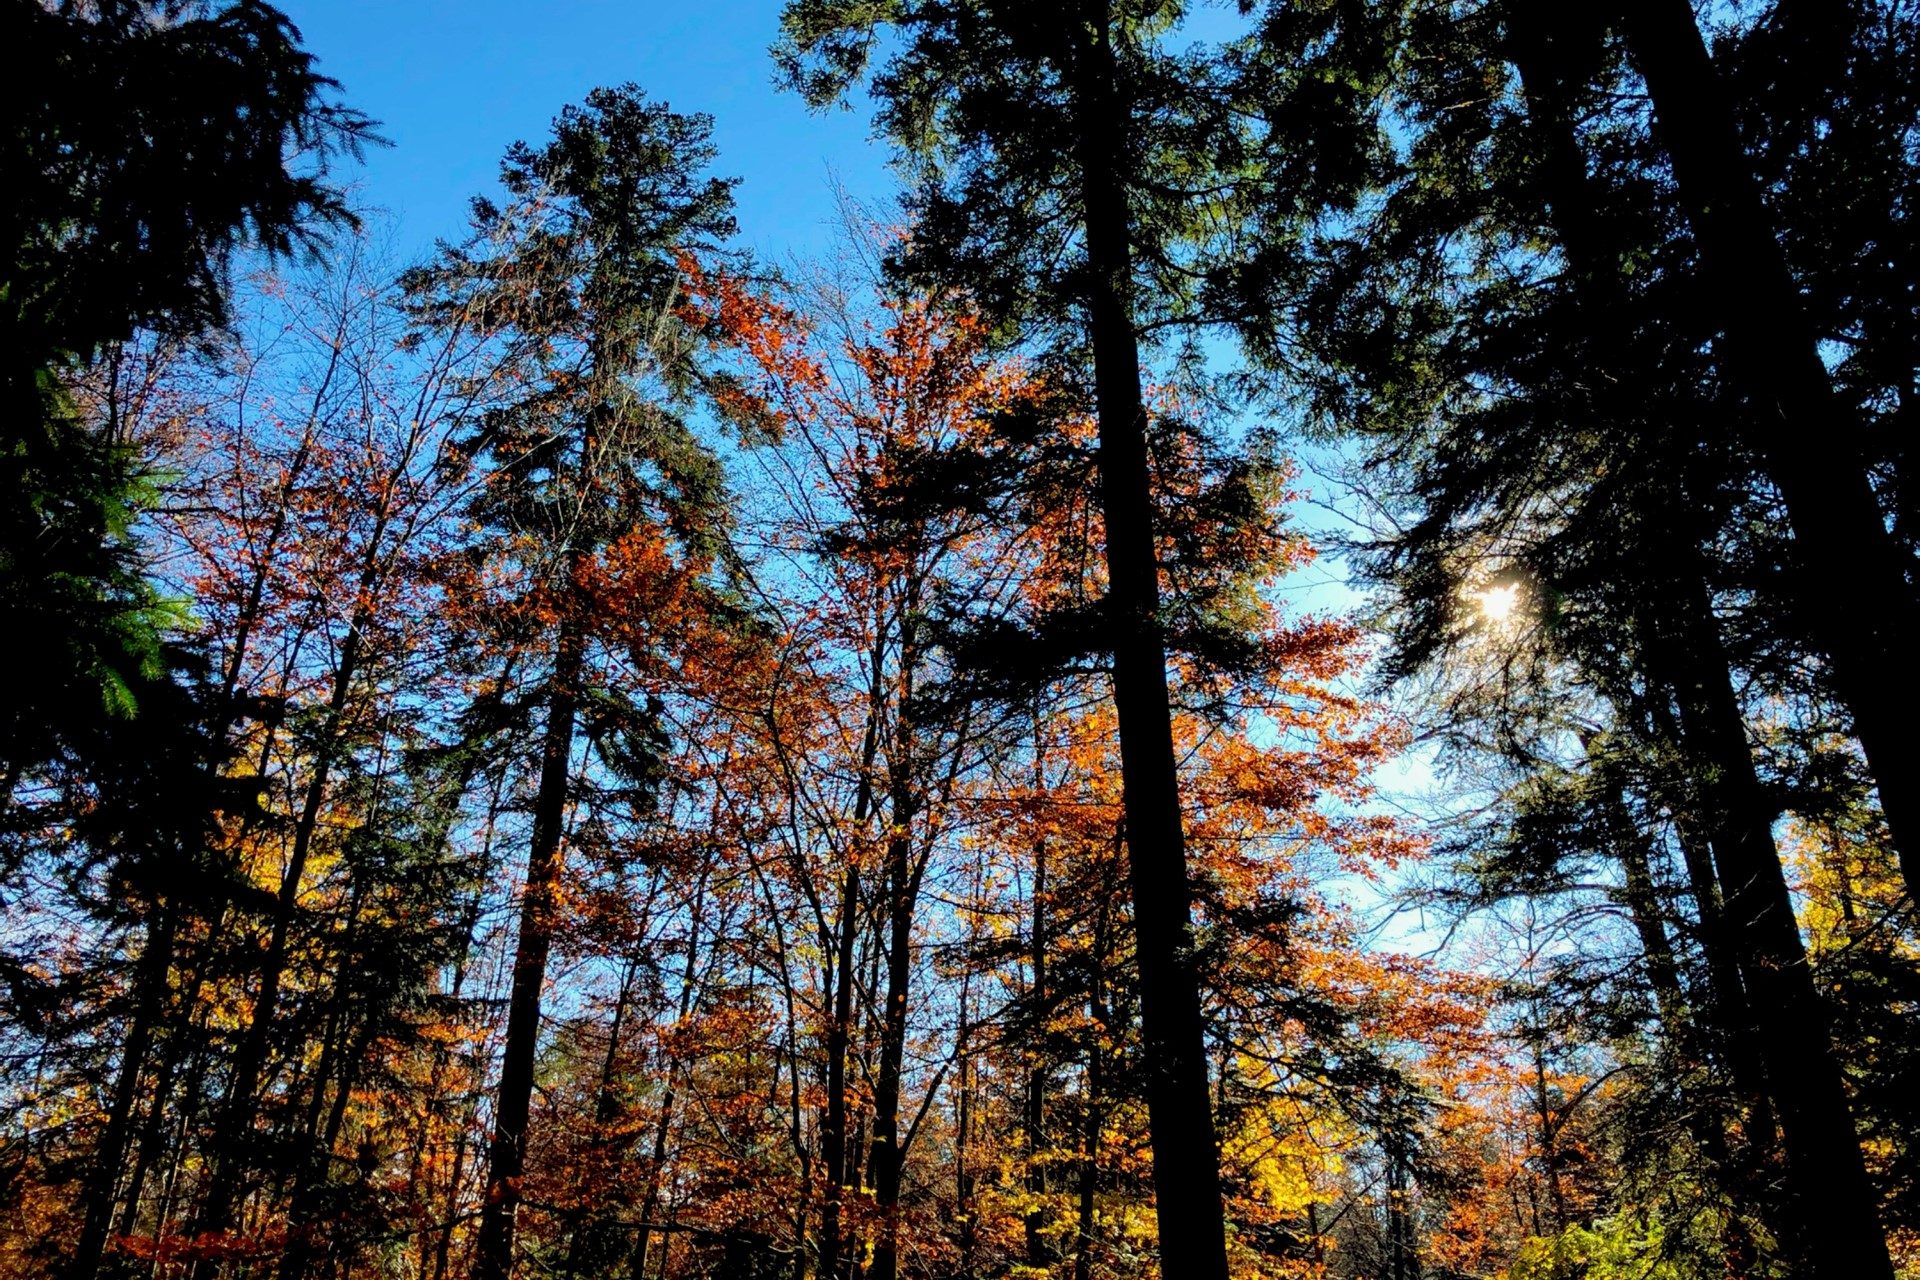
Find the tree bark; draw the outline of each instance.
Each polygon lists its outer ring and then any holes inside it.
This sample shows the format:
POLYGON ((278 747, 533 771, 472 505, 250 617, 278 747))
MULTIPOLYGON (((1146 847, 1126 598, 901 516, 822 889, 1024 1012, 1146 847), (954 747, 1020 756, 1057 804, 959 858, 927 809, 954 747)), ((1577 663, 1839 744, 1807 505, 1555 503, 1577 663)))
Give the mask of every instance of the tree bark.
MULTIPOLYGON (((312 766, 274 908, 261 975, 218 1126, 230 1147, 215 1160, 196 1226, 200 1235, 232 1229, 235 1201, 247 1164, 247 1141, 253 1129, 260 1078, 266 1067, 281 990, 289 960, 293 929, 298 920, 300 889, 340 747, 352 686, 359 673, 363 637, 371 620, 370 592, 377 581, 381 523, 377 527, 358 585, 358 599, 340 652, 312 766)), ((216 1273, 217 1263, 203 1262, 194 1267, 196 1278, 216 1273)))
MULTIPOLYGON (((629 1280, 644 1280, 648 1262, 657 1209, 677 1100, 675 1084, 680 1065, 669 1058, 664 1067, 665 1087, 655 1131, 645 1190, 640 1204, 640 1223, 629 1265, 629 1280)), ((708 870, 704 868, 696 884, 688 921, 688 935, 677 1014, 676 1026, 683 1026, 694 1009, 701 929, 704 925, 708 870)))
POLYGON ((826 1105, 821 1127, 822 1159, 825 1179, 817 1260, 826 1280, 838 1280, 842 1273, 841 1206, 845 1190, 855 1182, 849 1166, 847 1064, 852 1032, 855 953, 861 892, 860 851, 872 806, 873 778, 884 699, 885 637, 883 628, 870 655, 868 709, 852 822, 854 839, 848 843, 847 863, 842 880, 832 977, 833 1001, 827 1044, 826 1105))
POLYGON ((1042 1201, 1049 1186, 1042 1158, 1046 1112, 1047 1072, 1045 1042, 1048 1013, 1046 914, 1047 884, 1047 849, 1045 839, 1036 841, 1033 888, 1033 913, 1030 955, 1032 970, 1031 995, 1037 1045, 1026 1081, 1024 1123, 1027 1161, 1026 1190, 1036 1201, 1024 1217, 1027 1263, 1034 1267, 1047 1267, 1053 1260, 1043 1233, 1045 1213, 1042 1201))

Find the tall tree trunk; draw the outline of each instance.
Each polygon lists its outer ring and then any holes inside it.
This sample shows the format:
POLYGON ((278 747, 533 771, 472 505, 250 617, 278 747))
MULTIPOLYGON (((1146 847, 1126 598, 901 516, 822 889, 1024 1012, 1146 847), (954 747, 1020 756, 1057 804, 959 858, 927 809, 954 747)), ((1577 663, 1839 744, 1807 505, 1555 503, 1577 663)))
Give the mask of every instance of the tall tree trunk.
POLYGON ((1120 179, 1127 151, 1127 109, 1116 100, 1108 0, 1082 0, 1084 29, 1075 59, 1076 128, 1088 271, 1087 323, 1093 352, 1115 701, 1141 994, 1142 1066, 1148 1107, 1160 1254, 1164 1272, 1200 1280, 1227 1280, 1225 1220, 1209 1085, 1200 981, 1195 961, 1189 884, 1160 605, 1151 477, 1137 337, 1132 310, 1133 270, 1126 195, 1120 179))
POLYGON ((75 1280, 92 1280, 98 1272, 112 1224, 115 1202, 139 1091, 139 1084, 154 1033, 164 1012, 178 920, 173 905, 157 901, 150 907, 154 922, 144 942, 138 966, 137 992, 104 1130, 89 1163, 81 1194, 84 1212, 81 1234, 67 1272, 75 1280))
MULTIPOLYGON (((638 962, 630 959, 622 975, 596 1094, 590 1177, 602 1170, 612 1141, 609 1131, 621 1110, 618 1088, 619 1051, 638 962)), ((570 1277, 602 1274, 614 1256, 619 1228, 603 1220, 602 1195, 580 1208, 561 1274, 570 1277)), ((595 1188, 603 1194, 610 1188, 595 1188)))
MULTIPOLYGON (((1698 920, 1697 937, 1707 972, 1705 1011, 1707 1027, 1747 1112, 1741 1121, 1745 1139, 1760 1164, 1775 1158, 1779 1137, 1749 995, 1741 973, 1737 942, 1727 922, 1724 903, 1703 818, 1704 807, 1690 778, 1678 721, 1670 704, 1674 695, 1657 672, 1650 678, 1656 694, 1650 701, 1652 726, 1664 772, 1683 776, 1678 792, 1661 796, 1672 818, 1698 920)), ((1657 638, 1642 646, 1657 653, 1661 643, 1657 638)))
MULTIPOLYGON (((1602 759, 1600 766, 1614 854, 1622 869, 1623 886, 1620 897, 1629 914, 1641 946, 1642 968, 1654 995, 1663 1037, 1682 1063, 1703 1067, 1708 1063, 1707 1038, 1697 1023, 1682 981, 1654 878, 1648 844, 1626 803, 1624 787, 1611 760, 1602 759)), ((1682 1122, 1736 1212, 1725 1215, 1720 1229, 1727 1277, 1734 1280, 1750 1275, 1757 1250, 1747 1224, 1749 1214, 1770 1208, 1756 1191, 1750 1170, 1737 1162, 1728 1142, 1725 1109, 1714 1099, 1696 1097, 1683 1107, 1682 1122)))
MULTIPOLYGON (((640 1222, 629 1264, 629 1280, 644 1280, 668 1152, 668 1144, 675 1113, 678 1064, 669 1059, 665 1069, 665 1087, 655 1131, 650 1164, 640 1207, 640 1222)), ((696 885, 689 916, 687 945, 678 1004, 678 1024, 684 1024, 693 1010, 701 931, 703 927, 708 871, 704 868, 696 885)))
MULTIPOLYGON (((1626 325, 1627 289, 1622 273, 1623 247, 1598 213, 1605 203, 1590 177, 1575 127, 1575 99, 1598 56, 1599 25, 1579 9, 1556 9, 1518 0, 1507 7, 1507 47, 1521 76, 1536 139, 1541 194, 1568 261, 1593 304, 1602 348, 1595 359, 1613 367, 1620 386, 1634 385, 1630 360, 1605 348, 1610 336, 1626 325)), ((1794 1206, 1773 1204, 1755 1174, 1772 1159, 1776 1143, 1773 1114, 1739 960, 1739 944, 1723 920, 1715 875, 1707 861, 1694 795, 1683 795, 1671 806, 1699 913, 1701 946, 1707 961, 1710 995, 1706 1010, 1745 1104, 1746 1159, 1738 1169, 1729 1159, 1726 1191, 1734 1200, 1760 1203, 1775 1233, 1786 1241, 1803 1235, 1794 1206)), ((1643 848, 1634 840, 1622 845, 1629 903, 1645 945, 1650 980, 1670 1004, 1677 979, 1663 927, 1636 900, 1650 891, 1643 848)), ((1667 616, 1639 619, 1643 654, 1661 648, 1660 631, 1688 606, 1656 588, 1667 616)), ((1682 734, 1657 695, 1649 700, 1655 737, 1676 746, 1682 734)), ((1725 1148, 1716 1125, 1714 1133, 1696 1129, 1710 1155, 1725 1148)), ((1623 429, 1645 429, 1630 415, 1623 429)), ((1698 1042, 1688 1015, 1686 1036, 1698 1042)))
MULTIPOLYGON (((1043 1199, 1049 1187, 1043 1160, 1046 1114, 1047 1068, 1044 1041, 1048 1012, 1046 909, 1047 893, 1047 847, 1044 839, 1036 841, 1033 888, 1033 913, 1030 952, 1032 971, 1031 995, 1037 1040, 1041 1042, 1031 1061, 1026 1082, 1024 1123, 1027 1164, 1026 1191, 1035 1200, 1024 1219, 1027 1261, 1033 1267, 1046 1267, 1052 1260, 1043 1231, 1046 1219, 1043 1199)), ((1036 776, 1042 768, 1036 760, 1036 776)))
POLYGON ((1889 533, 1866 473, 1863 431, 1832 386, 1812 326, 1746 160, 1732 112, 1688 0, 1623 0, 1626 38, 1653 102, 1656 130, 1670 160, 1711 285, 1702 295, 1731 340, 1735 372, 1749 396, 1757 443, 1786 507, 1796 546, 1795 588, 1803 624, 1826 657, 1876 781, 1909 894, 1920 901, 1920 796, 1915 796, 1917 765, 1909 740, 1920 715, 1920 679, 1911 652, 1920 628, 1907 573, 1915 566, 1889 533))
MULTIPOLYGON (((122 1235, 133 1234, 146 1184, 159 1162, 165 1143, 169 1100, 175 1095, 175 1085, 183 1060, 196 1051, 190 1043, 195 1016, 207 978, 208 963, 204 959, 186 971, 185 984, 178 997, 179 1018, 186 1026, 166 1038, 155 1052, 154 1080, 148 1091, 147 1111, 134 1147, 134 1164, 120 1197, 122 1204, 117 1230, 122 1235)), ((204 1072, 204 1052, 199 1070, 189 1073, 182 1095, 182 1114, 196 1110, 200 1079, 204 1072)), ((174 946, 179 956, 178 937, 174 946)))
POLYGON ((883 713, 886 635, 882 626, 869 657, 868 705, 852 821, 853 838, 847 842, 847 862, 842 879, 832 968, 832 1009, 828 1035, 825 1109, 821 1127, 822 1164, 825 1181, 817 1252, 819 1269, 828 1280, 837 1280, 842 1274, 841 1206, 846 1189, 855 1184, 849 1161, 847 1062, 852 1035, 855 956, 861 893, 860 853, 872 807, 874 772, 883 713))
MULTIPOLYGON (((331 1140, 321 1143, 329 1082, 337 1070, 342 1075, 334 1109, 343 1118, 355 1073, 354 1064, 363 1046, 378 1032, 370 1010, 360 1036, 352 1036, 348 1006, 354 991, 353 970, 365 884, 357 881, 346 915, 348 920, 332 982, 332 999, 319 1040, 322 1052, 311 1076, 306 1114, 301 1132, 302 1146, 287 1211, 288 1237, 277 1280, 302 1280, 316 1255, 318 1196, 330 1179, 334 1147, 331 1140)), ((330 1124, 323 1130, 337 1136, 337 1128, 330 1124)))
POLYGON ((968 1158, 972 1139, 973 1083, 972 1051, 969 1044, 971 1011, 970 1004, 972 970, 969 956, 969 966, 962 976, 957 1008, 955 1055, 957 1066, 955 1138, 954 1148, 955 1190, 954 1214, 960 1230, 958 1277, 962 1280, 973 1280, 978 1236, 975 1214, 975 1174, 968 1158))
POLYGON ((819 1264, 823 1274, 833 1280, 840 1276, 841 1228, 840 1208, 848 1179, 847 1167, 848 1115, 847 1067, 853 1012, 854 958, 860 885, 858 858, 851 850, 841 886, 835 959, 832 1014, 828 1033, 825 1111, 821 1127, 822 1160, 825 1180, 820 1225, 819 1264))
POLYGON ((1682 627, 1655 657, 1676 693, 1682 742, 1696 780, 1729 928, 1756 1023, 1768 1088, 1786 1150, 1790 1219, 1808 1224, 1802 1243, 1813 1276, 1890 1280, 1892 1269, 1839 1068, 1831 1052, 1828 1012, 1815 987, 1771 828, 1773 813, 1755 772, 1742 716, 1703 584, 1695 577, 1672 611, 1682 627))
POLYGON ((515 1221, 525 1164, 543 986, 557 915, 563 837, 584 643, 576 607, 570 607, 560 626, 549 695, 540 774, 512 976, 507 1030, 490 1149, 486 1191, 477 1239, 473 1274, 476 1280, 507 1280, 512 1270, 515 1221))
POLYGON ((1098 1160, 1103 1120, 1103 1090, 1105 1086, 1105 1058, 1101 1048, 1110 1020, 1100 969, 1109 959, 1106 899, 1105 894, 1096 912, 1089 980, 1088 1010, 1089 1020, 1086 1037, 1085 1110, 1082 1120, 1081 1149, 1078 1173, 1078 1198, 1073 1280, 1090 1280, 1096 1238, 1096 1193, 1098 1182, 1098 1160))
MULTIPOLYGON (((882 1218, 869 1273, 870 1280, 896 1280, 898 1258, 899 1206, 904 1149, 899 1114, 903 1079, 908 1000, 912 968, 912 937, 921 868, 914 851, 916 761, 914 724, 909 716, 917 657, 910 615, 903 618, 897 693, 888 755, 889 826, 886 850, 887 903, 886 992, 882 1014, 880 1057, 875 1085, 870 1164, 876 1206, 882 1218)), ((909 601, 902 611, 909 614, 914 602, 909 601)))

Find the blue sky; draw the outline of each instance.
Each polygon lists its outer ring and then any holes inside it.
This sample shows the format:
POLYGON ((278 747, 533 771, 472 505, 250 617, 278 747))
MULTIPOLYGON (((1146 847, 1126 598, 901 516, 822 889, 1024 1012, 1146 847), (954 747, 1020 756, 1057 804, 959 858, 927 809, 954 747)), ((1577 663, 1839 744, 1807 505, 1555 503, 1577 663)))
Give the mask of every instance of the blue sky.
POLYGON ((344 100, 379 120, 394 146, 372 151, 359 174, 359 202, 391 213, 402 258, 425 254, 435 238, 459 235, 471 195, 493 191, 500 154, 514 139, 540 141, 555 113, 596 86, 633 82, 680 111, 714 115, 719 173, 741 177, 738 213, 744 244, 775 260, 827 251, 836 240, 835 183, 863 200, 884 196, 893 189, 883 148, 871 142, 867 111, 810 113, 795 96, 776 90, 767 49, 776 36, 780 0, 727 0, 666 4, 651 0, 567 0, 542 5, 489 0, 282 0, 324 73, 342 82, 344 100))
MULTIPOLYGON (((280 0, 325 73, 341 82, 343 100, 376 118, 394 146, 371 150, 356 179, 358 203, 390 214, 394 249, 402 262, 427 255, 437 237, 458 238, 471 196, 495 191, 499 157, 513 140, 540 141, 557 113, 595 87, 632 81, 678 110, 714 116, 718 173, 740 177, 737 213, 743 244, 773 263, 832 254, 840 237, 835 185, 858 200, 883 200, 895 190, 884 145, 872 140, 869 104, 817 114, 775 86, 768 48, 777 35, 781 0, 710 0, 693 4, 638 0, 562 0, 537 5, 496 0, 407 0, 280 0)), ((1281 585, 1305 608, 1351 608, 1343 566, 1329 560, 1281 585)), ((1235 24, 1230 8, 1201 6, 1187 25, 1194 38, 1225 34, 1235 24)), ((1308 530, 1346 530, 1343 522, 1318 506, 1302 505, 1295 516, 1308 530)), ((1304 487, 1325 497, 1325 483, 1307 476, 1304 487)))
MULTIPOLYGON (((344 100, 379 120, 393 147, 371 150, 358 175, 358 203, 390 214, 394 247, 402 261, 426 256, 436 238, 461 235, 470 196, 495 191, 499 157, 512 140, 542 140, 554 115, 596 86, 633 82, 679 111, 713 115, 720 174, 740 177, 737 212, 743 244, 773 263, 831 254, 840 238, 835 185, 858 200, 882 200, 894 190, 885 147, 872 141, 868 107, 817 114, 775 86, 770 56, 782 0, 716 0, 668 5, 655 0, 569 0, 529 5, 497 0, 280 0, 325 72, 341 82, 344 100)), ((1329 557, 1277 587, 1294 608, 1341 613, 1357 604, 1340 560, 1329 557)), ((1392 792, 1424 792, 1434 780, 1424 753, 1416 753, 1383 772, 1381 782, 1392 792)), ((1347 531, 1343 519, 1304 503, 1294 514, 1306 529, 1347 531)), ((1197 36, 1231 23, 1229 11, 1202 9, 1190 30, 1197 36)), ((1327 485, 1309 475, 1302 487, 1324 498, 1327 485)))

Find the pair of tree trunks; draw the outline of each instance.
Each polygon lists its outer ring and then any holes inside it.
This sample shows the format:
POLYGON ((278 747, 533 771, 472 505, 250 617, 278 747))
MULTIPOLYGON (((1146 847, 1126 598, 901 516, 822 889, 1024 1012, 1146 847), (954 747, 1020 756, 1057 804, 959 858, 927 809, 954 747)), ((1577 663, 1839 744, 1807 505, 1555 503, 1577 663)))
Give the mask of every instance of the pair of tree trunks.
MULTIPOLYGON (((891 823, 887 841, 888 943, 886 950, 887 978, 878 1071, 875 1085, 871 1169, 876 1206, 882 1218, 868 1274, 870 1280, 895 1280, 898 1271, 899 1205, 907 1135, 899 1124, 912 959, 912 932, 919 887, 919 867, 913 847, 912 725, 903 712, 896 716, 890 774, 891 823)), ((910 665, 904 678, 902 707, 910 695, 910 665)))
MULTIPOLYGON (((1735 987, 1752 1019, 1768 1109, 1782 1129, 1788 1162, 1789 1198, 1784 1226, 1819 1276, 1891 1277, 1891 1267, 1839 1071, 1831 1060, 1827 1012, 1813 984, 1725 655, 1713 617, 1702 565, 1689 553, 1675 569, 1646 638, 1658 683, 1672 690, 1678 710, 1677 734, 1713 861, 1713 889, 1695 883, 1709 945, 1723 938, 1739 975, 1715 971, 1722 1007, 1731 1005, 1735 987), (1721 919, 1711 919, 1717 889, 1721 919)), ((1738 274, 1703 242, 1725 231, 1726 203, 1745 192, 1753 208, 1737 222, 1766 245, 1746 247, 1778 276, 1773 297, 1747 281, 1746 313, 1728 314, 1728 327, 1745 351, 1743 369, 1759 369, 1753 310, 1769 303, 1781 330, 1766 337, 1770 359, 1792 361, 1791 334, 1802 333, 1820 385, 1816 395, 1803 368, 1798 403, 1823 398, 1836 409, 1777 246, 1758 220, 1758 197, 1744 177, 1730 118, 1726 118, 1717 176, 1708 166, 1702 97, 1711 95, 1712 69, 1685 0, 1631 4, 1630 33, 1671 150, 1688 152, 1689 162, 1674 161, 1710 266, 1719 275, 1738 274), (1691 41, 1705 84, 1677 85, 1673 43, 1691 41), (1697 195, 1703 167, 1718 185, 1711 201, 1697 195), (1673 25, 1675 6, 1686 21, 1684 33, 1673 25)), ((1606 299, 1621 300, 1617 265, 1594 218, 1563 76, 1548 37, 1548 19, 1521 3, 1510 10, 1514 51, 1532 111, 1542 128, 1548 205, 1573 265, 1606 299)), ((1881 625, 1894 626, 1908 598, 1857 456, 1845 449, 1830 453, 1803 441, 1798 455, 1819 454, 1820 462, 1795 476, 1803 508, 1812 494, 1816 515, 1793 520, 1802 547, 1804 584, 1840 582, 1842 575, 1818 568, 1816 549, 1833 546, 1852 476, 1869 520, 1846 531, 1864 560, 1890 571, 1895 581, 1878 608, 1881 625)), ((1783 420, 1760 423, 1776 471, 1783 420)), ((1728 1048, 1743 1055, 1747 1029, 1733 1025, 1728 1048)), ((1871 640, 1850 650, 1856 669, 1879 641, 1871 640)), ((1816 624, 1815 633, 1832 644, 1837 628, 1816 624)), ((1881 775, 1883 799, 1899 787, 1881 775)), ((1771 400, 1786 415, 1791 400, 1771 400)))
POLYGON ((844 1196, 851 1183, 847 1070, 853 1027, 854 975, 862 893, 858 841, 864 838, 873 804, 874 777, 885 698, 885 629, 883 625, 870 653, 868 703, 852 822, 856 842, 849 846, 841 887, 832 970, 833 1003, 827 1043, 826 1109, 820 1130, 825 1182, 818 1249, 818 1265, 828 1280, 838 1280, 846 1268, 841 1212, 844 1196))
POLYGON ((1892 1279, 1893 1271, 1840 1070, 1831 1050, 1829 1012, 1814 983, 1772 828, 1773 813, 1755 769, 1730 671, 1701 580, 1679 587, 1688 594, 1674 603, 1675 626, 1652 660, 1659 678, 1674 694, 1680 745, 1711 850, 1728 940, 1732 944, 1773 1118, 1778 1126, 1787 1161, 1786 1235, 1814 1276, 1892 1279))
POLYGON ((141 1074, 166 1001, 178 919, 172 904, 157 900, 150 907, 151 922, 140 958, 136 1003, 123 1046, 107 1125, 93 1157, 82 1193, 85 1210, 81 1236, 68 1267, 69 1280, 92 1280, 98 1271, 111 1230, 117 1188, 128 1145, 141 1074))
MULTIPOLYGON (((1910 895, 1920 883, 1920 814, 1914 811, 1912 755, 1904 743, 1920 710, 1920 689, 1910 657, 1915 612, 1903 554, 1890 535, 1866 474, 1859 427, 1834 391, 1787 263, 1746 162, 1726 97, 1687 0, 1629 0, 1624 9, 1630 51, 1652 97, 1657 133, 1669 156, 1749 404, 1758 446, 1787 510, 1797 550, 1796 585, 1804 625, 1827 658, 1876 782, 1910 895)), ((1801 1245, 1816 1277, 1891 1278, 1893 1271, 1838 1066, 1830 1051, 1828 1012, 1814 984, 1771 830, 1772 815, 1754 767, 1703 587, 1684 605, 1694 622, 1682 652, 1694 658, 1676 683, 1683 736, 1701 747, 1714 861, 1759 1033, 1760 1049, 1788 1161, 1790 1194, 1806 1229, 1801 1245)))
POLYGON ((1815 333, 1747 162, 1728 99, 1687 0, 1623 0, 1629 49, 1651 95, 1657 135, 1666 151, 1711 285, 1709 296, 1728 337, 1768 475, 1785 504, 1796 547, 1795 583, 1802 624, 1830 663, 1834 687, 1846 705, 1876 783, 1910 898, 1920 899, 1920 798, 1915 795, 1916 756, 1908 740, 1920 718, 1920 679, 1912 655, 1919 613, 1908 578, 1914 562, 1891 535, 1866 472, 1862 427, 1833 388, 1815 333))

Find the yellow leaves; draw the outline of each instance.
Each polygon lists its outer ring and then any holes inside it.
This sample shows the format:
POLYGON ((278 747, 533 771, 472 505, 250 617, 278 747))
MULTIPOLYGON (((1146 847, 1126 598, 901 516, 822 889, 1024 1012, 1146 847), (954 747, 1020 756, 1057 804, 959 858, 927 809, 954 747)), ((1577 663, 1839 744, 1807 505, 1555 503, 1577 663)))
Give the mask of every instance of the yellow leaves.
MULTIPOLYGON (((1221 1135, 1222 1172, 1246 1186, 1252 1198, 1277 1219, 1298 1216, 1310 1205, 1337 1199, 1337 1182, 1345 1167, 1344 1152, 1357 1146, 1361 1137, 1345 1120, 1329 1112, 1315 1111, 1293 1096, 1270 1091, 1238 1113, 1234 1127, 1221 1135)), ((1270 1089, 1276 1084, 1271 1067, 1243 1056, 1236 1062, 1236 1074, 1260 1088, 1270 1089)))

